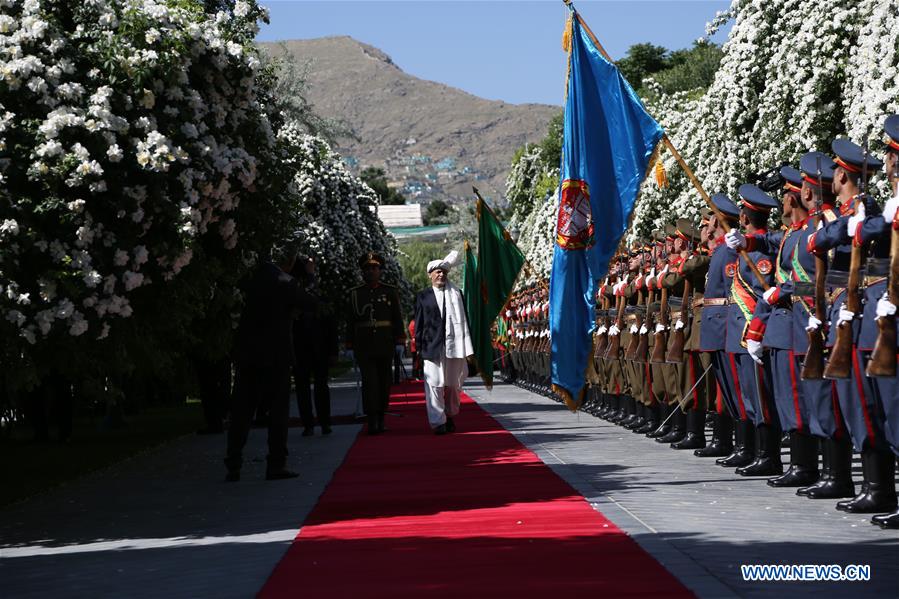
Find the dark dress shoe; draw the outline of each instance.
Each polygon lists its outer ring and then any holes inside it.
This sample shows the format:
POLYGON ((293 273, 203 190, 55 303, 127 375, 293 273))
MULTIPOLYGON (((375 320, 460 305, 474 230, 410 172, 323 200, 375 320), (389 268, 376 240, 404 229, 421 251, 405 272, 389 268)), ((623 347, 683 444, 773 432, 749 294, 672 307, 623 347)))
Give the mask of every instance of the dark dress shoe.
POLYGON ((240 471, 228 471, 225 478, 225 482, 236 482, 240 480, 240 471))
POLYGON ((882 513, 894 510, 897 506, 896 496, 885 493, 877 489, 868 488, 864 493, 860 494, 853 499, 845 502, 838 502, 837 507, 838 510, 850 513, 882 513))
POLYGON ((456 430, 456 426, 452 418, 448 417, 445 425, 446 429, 446 432, 450 433, 454 433, 456 430))
POLYGON ((713 457, 717 458, 730 456, 733 451, 733 446, 729 447, 719 442, 714 442, 701 449, 697 449, 694 453, 695 457, 713 457))
POLYGON ((663 424, 665 425, 660 425, 655 429, 645 435, 648 438, 660 438, 665 436, 669 434, 672 429, 670 424, 663 424))
POLYGON ((437 435, 444 435, 448 432, 447 431, 446 425, 442 424, 434 428, 434 434, 437 435))
POLYGON ((283 468, 277 470, 267 471, 266 476, 266 480, 279 480, 296 478, 300 475, 297 473, 283 468))
POLYGON ((716 460, 716 464, 726 467, 742 467, 747 466, 755 461, 755 457, 752 449, 743 447, 744 448, 738 448, 727 457, 716 460))
POLYGON ((831 499, 850 498, 855 496, 855 488, 851 479, 847 481, 841 481, 835 478, 831 478, 818 485, 818 484, 811 486, 805 494, 806 497, 813 499, 831 499))
POLYGON ((685 438, 687 433, 685 429, 680 429, 674 426, 667 435, 662 436, 655 439, 657 443, 670 444, 677 443, 681 441, 685 438))
POLYGON ((314 434, 314 428, 312 427, 305 427, 303 431, 301 436, 306 437, 313 436, 314 434))
POLYGON ((332 428, 329 426, 322 426, 322 435, 328 435, 332 433, 332 428))

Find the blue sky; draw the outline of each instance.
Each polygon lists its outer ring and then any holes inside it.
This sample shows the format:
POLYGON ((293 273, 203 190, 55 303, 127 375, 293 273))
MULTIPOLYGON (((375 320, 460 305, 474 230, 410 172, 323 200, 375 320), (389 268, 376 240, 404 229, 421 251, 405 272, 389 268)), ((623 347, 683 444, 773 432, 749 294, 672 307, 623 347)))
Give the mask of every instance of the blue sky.
MULTIPOLYGON (((565 55, 561 49, 561 36, 567 12, 561 0, 536 0, 525 2, 513 0, 471 1, 423 0, 388 1, 378 0, 331 0, 327 1, 283 0, 261 0, 271 13, 271 25, 263 25, 258 37, 260 41, 315 38, 332 35, 347 35, 381 49, 404 71, 418 77, 451 85, 482 97, 514 103, 534 102, 561 105, 565 71, 565 55)), ((705 33, 705 23, 730 5, 730 0, 581 0, 574 3, 612 58, 622 58, 630 45, 646 41, 672 49, 688 47, 705 33)), ((726 38, 722 31, 713 40, 721 42, 726 38)))

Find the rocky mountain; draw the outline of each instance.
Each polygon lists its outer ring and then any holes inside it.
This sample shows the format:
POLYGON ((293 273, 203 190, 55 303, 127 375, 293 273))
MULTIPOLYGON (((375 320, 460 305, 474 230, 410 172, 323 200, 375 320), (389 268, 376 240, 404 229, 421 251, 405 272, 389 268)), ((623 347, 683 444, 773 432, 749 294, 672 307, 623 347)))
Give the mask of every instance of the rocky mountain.
POLYGON ((347 138, 338 140, 338 147, 348 164, 358 171, 368 166, 384 167, 391 185, 401 190, 411 202, 428 202, 434 199, 452 200, 471 199, 471 185, 477 186, 483 195, 497 201, 502 197, 505 177, 515 150, 524 143, 539 141, 545 134, 548 122, 561 108, 537 104, 514 105, 480 98, 450 86, 417 78, 402 71, 384 52, 348 37, 323 38, 260 44, 276 57, 285 50, 294 56, 298 64, 309 64, 308 99, 320 116, 338 119, 348 125, 358 139, 347 138))

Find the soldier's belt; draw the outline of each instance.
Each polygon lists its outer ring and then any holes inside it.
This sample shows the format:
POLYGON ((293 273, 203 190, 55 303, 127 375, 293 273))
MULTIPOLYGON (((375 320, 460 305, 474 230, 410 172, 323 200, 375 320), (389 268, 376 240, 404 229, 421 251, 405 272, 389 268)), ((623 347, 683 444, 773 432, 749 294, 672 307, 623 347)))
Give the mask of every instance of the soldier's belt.
POLYGON ((864 277, 864 286, 870 286, 876 284, 886 279, 886 275, 873 275, 869 274, 864 277))
POLYGON ((887 277, 890 271, 890 258, 868 258, 865 268, 865 274, 869 277, 887 277))
POLYGON ((837 288, 844 288, 848 285, 849 271, 829 270, 826 275, 825 279, 825 283, 828 287, 837 288))
POLYGON ((794 283, 792 295, 794 296, 801 296, 810 297, 815 295, 815 283, 811 282, 806 282, 798 281, 794 283))
POLYGON ((380 320, 374 321, 360 322, 356 323, 356 327, 373 328, 390 327, 393 325, 392 321, 386 320, 380 320))
POLYGON ((693 309, 702 307, 704 305, 704 298, 700 298, 693 301, 692 305, 693 309))
POLYGON ((728 298, 704 298, 702 301, 702 305, 706 307, 715 306, 724 306, 728 305, 728 298))

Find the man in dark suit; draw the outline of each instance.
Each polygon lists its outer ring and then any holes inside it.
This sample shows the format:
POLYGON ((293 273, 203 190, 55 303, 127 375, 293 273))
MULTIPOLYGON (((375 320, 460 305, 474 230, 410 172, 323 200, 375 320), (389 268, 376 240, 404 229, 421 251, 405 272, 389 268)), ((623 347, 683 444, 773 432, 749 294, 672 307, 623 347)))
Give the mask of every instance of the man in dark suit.
POLYGON ((459 254, 453 250, 445 259, 430 261, 427 268, 432 287, 422 291, 416 296, 415 311, 415 343, 422 358, 425 382, 425 397, 429 423, 435 433, 439 435, 455 431, 454 417, 459 413, 461 386, 467 374, 467 358, 473 355, 473 347, 463 297, 460 290, 448 281, 448 274, 459 254))
MULTIPOLYGON (((337 329, 332 306, 320 301, 314 310, 300 310, 294 322, 294 344, 296 359, 294 374, 296 388, 297 404, 304 429, 303 436, 310 436, 314 434, 315 416, 324 435, 331 434, 331 417, 330 392, 328 387, 329 367, 337 363, 338 344, 337 329), (313 382, 314 392, 315 415, 313 415, 313 396, 310 392, 310 382, 313 382)), ((291 274, 296 278, 307 292, 319 298, 315 281, 315 265, 313 259, 309 257, 299 258, 291 274)))
POLYGON ((266 480, 293 478, 299 475, 286 469, 289 404, 290 370, 295 361, 293 337, 293 322, 296 311, 314 309, 315 299, 303 290, 298 281, 288 274, 294 266, 296 259, 296 249, 289 247, 273 252, 274 261, 266 261, 259 266, 249 282, 245 295, 245 303, 236 337, 236 355, 237 373, 225 462, 228 472, 226 481, 233 482, 239 480, 243 449, 245 445, 255 404, 266 394, 270 400, 270 408, 266 480))

